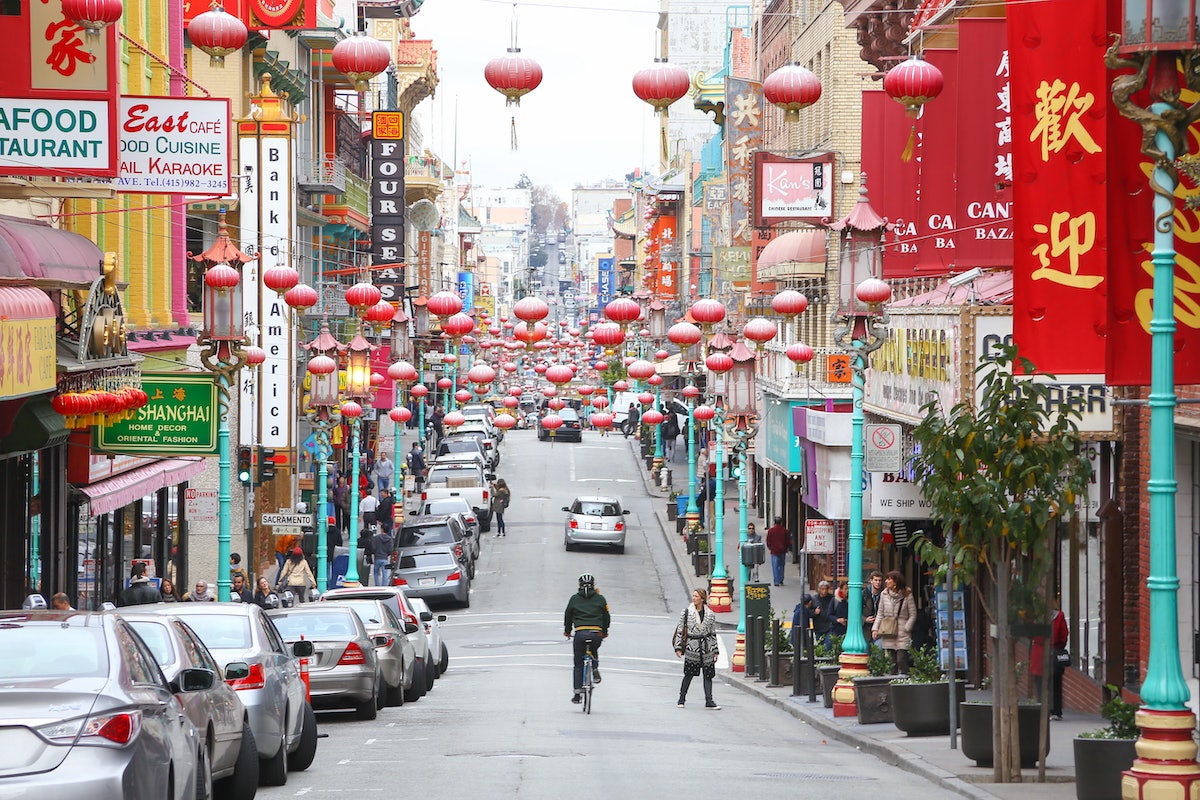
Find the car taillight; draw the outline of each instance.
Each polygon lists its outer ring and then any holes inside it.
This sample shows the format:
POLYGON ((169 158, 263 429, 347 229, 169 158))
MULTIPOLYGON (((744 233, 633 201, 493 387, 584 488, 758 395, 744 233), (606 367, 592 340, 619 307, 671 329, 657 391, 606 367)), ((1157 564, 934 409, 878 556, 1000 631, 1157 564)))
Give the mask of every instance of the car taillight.
POLYGON ((392 586, 407 586, 407 581, 402 578, 397 576, 393 576, 392 586))
POLYGON ((465 518, 467 522, 473 524, 477 521, 475 517, 473 516, 469 516, 465 518))
POLYGON ((390 647, 394 644, 395 638, 389 635, 387 641, 377 646, 386 648, 390 647))
POLYGON ((571 529, 578 529, 578 521, 574 519, 569 520, 569 525, 571 529))
POLYGON ((486 503, 489 497, 489 491, 485 489, 483 493, 483 499, 486 503))
POLYGON ((617 531, 621 531, 624 529, 624 525, 623 521, 618 521, 615 526, 615 530, 617 531))
POLYGON ((410 622, 414 624, 420 624, 420 622, 416 615, 408 611, 404 611, 403 614, 406 623, 410 622))
POLYGON ((247 677, 227 680, 227 682, 230 687, 236 690, 260 689, 265 687, 265 672, 262 664, 251 664, 247 677))
POLYGON ((449 574, 446 578, 446 582, 461 580, 462 576, 461 571, 456 571, 449 574))
POLYGON ((49 741, 64 744, 74 743, 86 745, 127 745, 136 738, 142 726, 142 713, 136 710, 54 722, 38 729, 39 733, 49 741))
POLYGON ((454 549, 456 558, 462 559, 463 555, 463 549, 461 545, 455 545, 454 549))
POLYGON ((366 658, 362 650, 357 643, 351 642, 347 646, 344 652, 338 662, 338 666, 344 666, 365 664, 366 658))
POLYGON ((421 495, 421 497, 422 501, 423 501, 427 499, 427 492, 423 491, 421 495))

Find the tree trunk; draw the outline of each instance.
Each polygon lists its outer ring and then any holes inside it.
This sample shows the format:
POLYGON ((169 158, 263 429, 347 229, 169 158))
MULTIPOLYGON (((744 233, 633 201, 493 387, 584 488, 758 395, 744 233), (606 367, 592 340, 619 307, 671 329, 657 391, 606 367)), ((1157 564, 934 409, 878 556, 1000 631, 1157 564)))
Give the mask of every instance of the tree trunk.
POLYGON ((997 783, 1021 782, 1015 661, 1008 616, 1011 575, 1008 554, 1002 542, 997 539, 991 546, 991 560, 996 569, 993 605, 996 631, 993 643, 994 662, 993 681, 994 726, 993 733, 993 780, 997 783))

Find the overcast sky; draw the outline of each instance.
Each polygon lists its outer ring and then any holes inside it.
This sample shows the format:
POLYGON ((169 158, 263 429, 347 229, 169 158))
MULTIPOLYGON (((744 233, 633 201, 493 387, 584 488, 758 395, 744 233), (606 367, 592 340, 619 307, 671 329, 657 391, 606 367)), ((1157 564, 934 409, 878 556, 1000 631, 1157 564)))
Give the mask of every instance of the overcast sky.
POLYGON ((538 185, 549 185, 567 202, 576 183, 591 184, 607 178, 621 179, 636 167, 657 167, 657 127, 652 109, 634 95, 630 84, 636 71, 651 65, 656 54, 658 0, 535 0, 516 4, 517 42, 522 54, 539 62, 544 76, 539 87, 522 98, 520 106, 505 106, 506 99, 487 84, 482 71, 489 60, 505 55, 510 45, 514 3, 495 0, 428 0, 411 22, 417 38, 433 40, 440 82, 435 95, 417 107, 427 142, 446 161, 469 162, 475 186, 510 188, 524 172, 538 185), (510 121, 515 115, 518 149, 510 150, 510 121))

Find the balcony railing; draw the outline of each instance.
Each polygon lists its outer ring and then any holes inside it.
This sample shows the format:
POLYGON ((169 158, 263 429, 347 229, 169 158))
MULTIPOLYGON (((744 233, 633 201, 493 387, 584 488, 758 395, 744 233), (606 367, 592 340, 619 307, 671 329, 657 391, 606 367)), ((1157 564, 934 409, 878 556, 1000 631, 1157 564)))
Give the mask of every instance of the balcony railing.
POLYGON ((346 190, 347 180, 347 172, 345 164, 340 160, 335 158, 311 159, 298 159, 298 177, 297 182, 300 190, 314 193, 341 194, 346 190))
POLYGON ((343 202, 350 208, 360 213, 365 217, 369 217, 370 204, 369 197, 369 181, 348 172, 345 177, 345 190, 343 194, 343 202))

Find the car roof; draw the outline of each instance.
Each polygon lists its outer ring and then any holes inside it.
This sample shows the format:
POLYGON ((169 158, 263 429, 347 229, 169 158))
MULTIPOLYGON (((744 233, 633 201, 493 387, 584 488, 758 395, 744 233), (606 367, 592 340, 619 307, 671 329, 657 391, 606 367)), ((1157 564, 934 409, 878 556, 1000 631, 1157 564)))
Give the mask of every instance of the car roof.
POLYGON ((620 498, 611 496, 587 495, 585 496, 578 496, 574 498, 572 502, 589 502, 612 503, 620 504, 620 498))
POLYGON ((578 413, 576 409, 575 409, 570 406, 564 406, 564 408, 559 410, 555 412, 560 418, 566 416, 573 416, 578 417, 578 413))
POLYGON ((441 463, 435 462, 430 469, 456 470, 468 470, 479 471, 478 465, 469 462, 463 463, 452 462, 448 463, 441 463))
POLYGON ((162 614, 173 616, 186 614, 191 615, 241 615, 246 616, 261 612, 261 608, 253 603, 229 602, 217 603, 166 603, 146 604, 138 607, 139 612, 162 614))
POLYGON ((104 625, 105 612, 44 610, 14 610, 0 611, 0 620, 18 623, 45 625, 61 625, 65 624, 78 627, 98 627, 104 625))
POLYGON ((451 515, 447 514, 437 514, 433 515, 411 515, 405 518, 402 524, 403 527, 421 527, 439 525, 445 524, 451 515))

